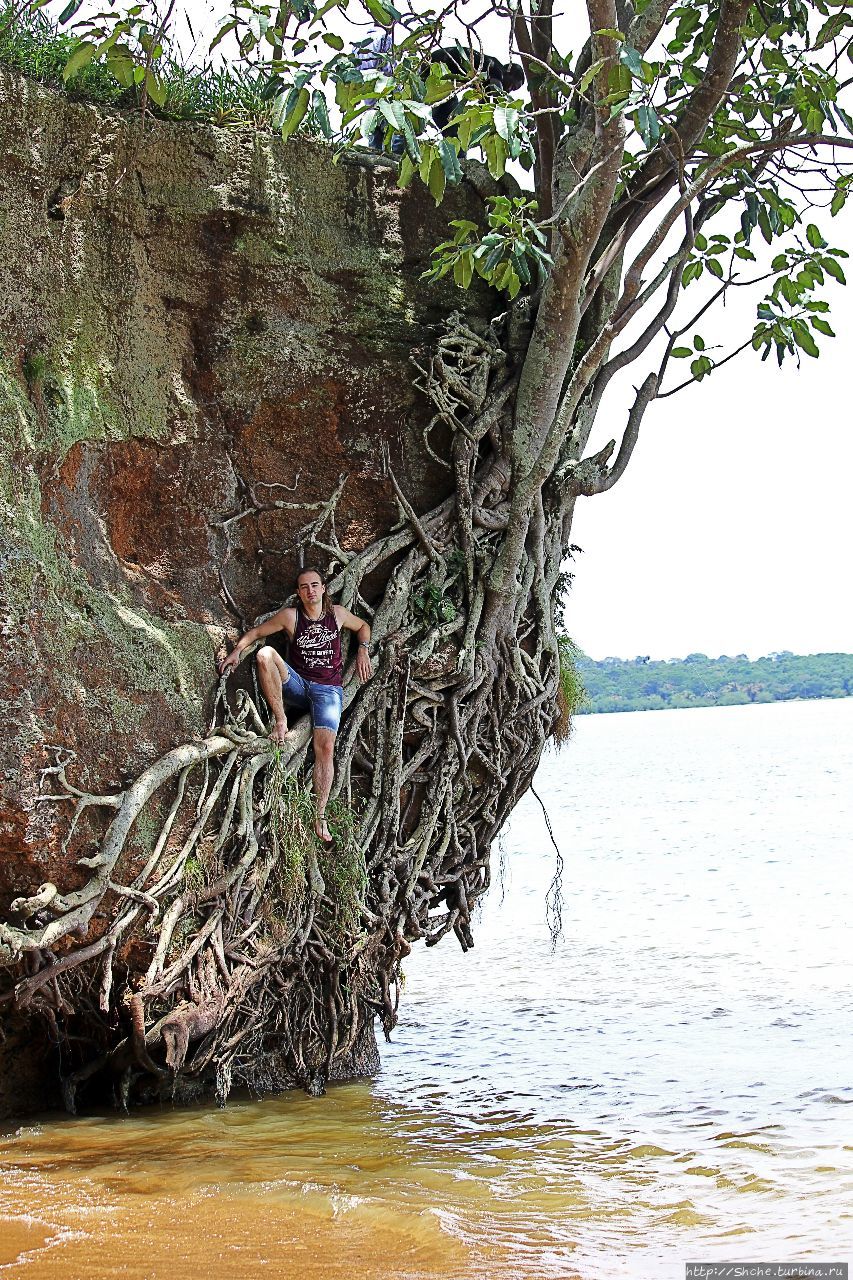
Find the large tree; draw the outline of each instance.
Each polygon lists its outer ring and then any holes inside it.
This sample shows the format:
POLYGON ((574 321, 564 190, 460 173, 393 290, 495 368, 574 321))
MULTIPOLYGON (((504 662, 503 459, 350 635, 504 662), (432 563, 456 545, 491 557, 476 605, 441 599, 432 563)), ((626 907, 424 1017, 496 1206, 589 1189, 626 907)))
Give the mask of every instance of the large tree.
MULTIPOLYGON (((466 288, 479 279, 492 289, 494 320, 480 333, 453 314, 416 377, 433 410, 425 445, 448 469, 453 492, 432 511, 416 512, 386 465, 400 505, 399 526, 357 554, 343 552, 334 535, 335 493, 301 539, 333 558, 332 592, 345 606, 370 611, 378 651, 377 676, 363 688, 349 687, 336 773, 338 858, 323 871, 313 840, 305 784, 310 765, 306 728, 282 751, 270 746, 257 701, 219 687, 217 726, 205 741, 177 747, 117 796, 75 791, 61 757, 54 770, 59 792, 77 797, 76 818, 99 806, 116 811, 83 889, 64 894, 51 884, 15 904, 16 919, 0 928, 19 1009, 122 1010, 124 1030, 78 1061, 67 1095, 87 1076, 110 1070, 142 1093, 194 1078, 262 1087, 290 1079, 317 1089, 379 1013, 387 1033, 395 1021, 401 962, 417 938, 431 945, 450 932, 468 949, 473 905, 488 887, 490 847, 564 718, 565 647, 558 632, 575 503, 613 487, 627 469, 649 407, 741 354, 812 359, 830 328, 821 291, 828 276, 843 283, 842 250, 828 246, 823 210, 837 215, 848 195, 852 123, 839 98, 849 79, 853 18, 839 1, 589 0, 576 6, 583 32, 553 12, 552 2, 396 8, 385 0, 264 5, 245 0, 227 16, 215 43, 251 63, 285 139, 308 127, 344 148, 379 139, 404 184, 423 181, 438 203, 480 153, 495 180, 510 163, 527 181, 490 197, 488 225, 457 219, 433 251, 433 273, 466 288), (723 347, 702 337, 702 326, 730 290, 758 289, 756 325, 723 347), (135 819, 159 796, 162 832, 150 856, 125 885, 112 879, 135 819), (148 970, 114 991, 114 961, 142 924, 153 919, 158 943, 148 970), (598 415, 626 377, 634 386, 632 403, 614 440, 588 451, 598 415), (507 92, 489 71, 483 53, 521 63, 526 87, 507 92), (365 23, 392 33, 390 48, 369 59, 365 23), (451 103, 450 127, 441 133, 432 111, 451 103), (453 45, 453 59, 430 56, 453 45)), ((142 110, 168 101, 163 48, 173 5, 158 16, 145 7, 84 22, 67 74, 100 58, 122 83, 138 85, 142 110)))

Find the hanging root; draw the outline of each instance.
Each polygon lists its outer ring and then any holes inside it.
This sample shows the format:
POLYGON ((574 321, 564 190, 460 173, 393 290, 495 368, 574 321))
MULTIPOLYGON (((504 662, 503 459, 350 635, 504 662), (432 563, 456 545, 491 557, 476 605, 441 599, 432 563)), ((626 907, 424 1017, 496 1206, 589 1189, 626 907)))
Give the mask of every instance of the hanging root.
MULTIPOLYGON (((507 526, 508 471, 502 437, 516 378, 495 331, 477 335, 456 316, 419 375, 435 411, 426 436, 447 432, 454 494, 428 514, 416 515, 385 460, 401 514, 397 527, 355 555, 341 551, 333 519, 344 480, 300 536, 300 546, 322 546, 340 567, 329 588, 346 607, 359 606, 363 579, 384 567, 388 586, 370 609, 378 657, 375 677, 362 687, 349 672, 328 819, 334 843, 323 847, 314 836, 307 721, 281 749, 264 736, 265 709, 243 691, 230 698, 223 680, 216 691, 214 724, 205 740, 175 747, 117 795, 94 795, 79 790, 65 776, 74 759, 61 751, 44 776, 54 786, 44 801, 74 803, 69 840, 93 809, 113 813, 104 838, 78 861, 90 875, 82 888, 66 893, 51 883, 14 900, 11 917, 0 926, 0 953, 12 979, 0 999, 49 1020, 64 1047, 66 1103, 93 1080, 112 1079, 119 1101, 208 1089, 223 1100, 236 1083, 261 1091, 299 1083, 317 1093, 331 1076, 353 1072, 376 1014, 388 1035, 396 1022, 401 962, 417 938, 432 946, 452 931, 464 950, 473 946, 472 911, 490 883, 490 847, 510 811, 528 786, 555 721, 559 666, 553 621, 564 512, 540 506, 537 544, 512 607, 484 629, 488 569, 500 550, 507 526), (159 832, 144 860, 131 856, 127 839, 142 814, 158 814, 159 832)), ((559 894, 551 893, 549 911, 559 928, 559 894)))

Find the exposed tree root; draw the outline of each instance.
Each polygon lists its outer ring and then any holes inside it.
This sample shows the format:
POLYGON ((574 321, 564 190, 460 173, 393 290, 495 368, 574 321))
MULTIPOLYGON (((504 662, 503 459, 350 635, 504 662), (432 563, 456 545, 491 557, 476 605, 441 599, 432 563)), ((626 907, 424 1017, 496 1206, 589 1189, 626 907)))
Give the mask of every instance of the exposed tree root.
POLYGON ((73 761, 61 751, 44 778, 54 788, 43 799, 74 802, 70 834, 84 815, 100 808, 114 813, 97 851, 79 861, 92 874, 82 888, 65 894, 49 884, 13 903, 14 918, 0 927, 0 947, 11 978, 2 999, 49 1021, 71 1064, 64 1083, 67 1106, 91 1078, 111 1076, 119 1101, 212 1087, 222 1100, 235 1084, 261 1090, 297 1083, 319 1093, 338 1064, 349 1062, 376 1014, 388 1035, 396 1020, 402 962, 416 938, 432 946, 452 931, 465 951, 473 945, 471 913, 490 882, 490 845, 528 785, 557 718, 558 656, 553 620, 560 570, 565 497, 539 501, 515 593, 498 611, 489 596, 488 575, 506 537, 509 469, 502 450, 516 379, 495 329, 481 336, 453 317, 431 360, 418 372, 435 410, 427 440, 440 423, 452 433, 453 495, 428 514, 417 516, 392 475, 401 521, 389 533, 353 556, 342 552, 333 527, 339 488, 300 537, 333 558, 332 595, 347 607, 369 608, 378 656, 374 679, 360 687, 348 671, 329 820, 335 844, 323 849, 313 835, 309 725, 304 719, 282 749, 266 738, 264 709, 249 693, 218 687, 213 728, 206 739, 174 748, 118 795, 80 792, 65 776, 73 761), (160 833, 143 866, 133 865, 126 841, 145 810, 160 815, 160 833), (372 607, 359 594, 366 576, 385 566, 388 587, 372 607))

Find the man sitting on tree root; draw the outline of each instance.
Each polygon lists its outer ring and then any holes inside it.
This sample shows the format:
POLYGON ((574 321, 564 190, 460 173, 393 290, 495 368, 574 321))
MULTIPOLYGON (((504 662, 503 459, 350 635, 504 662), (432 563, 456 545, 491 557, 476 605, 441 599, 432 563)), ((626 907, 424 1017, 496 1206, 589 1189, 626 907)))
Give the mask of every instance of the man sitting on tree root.
POLYGON ((296 578, 297 607, 283 607, 264 622, 246 632, 219 666, 222 675, 237 668, 243 652, 257 640, 284 631, 289 641, 287 663, 272 646, 265 645, 256 654, 261 687, 273 714, 272 741, 283 744, 290 735, 283 702, 303 710, 311 710, 313 724, 314 778, 317 836, 326 843, 332 839, 324 816, 334 774, 334 744, 341 717, 343 697, 340 631, 343 627, 354 632, 358 641, 356 669, 362 684, 373 674, 369 655, 370 625, 345 608, 330 602, 321 572, 312 566, 301 569, 296 578))

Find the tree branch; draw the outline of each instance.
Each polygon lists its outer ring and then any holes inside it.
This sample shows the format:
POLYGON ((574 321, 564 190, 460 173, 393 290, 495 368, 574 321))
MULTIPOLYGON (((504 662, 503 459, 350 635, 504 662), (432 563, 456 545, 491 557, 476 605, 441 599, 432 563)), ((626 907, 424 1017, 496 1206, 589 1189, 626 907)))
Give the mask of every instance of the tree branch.
POLYGON ((635 17, 628 30, 628 43, 637 48, 640 53, 645 53, 661 31, 671 10, 679 0, 652 0, 641 15, 635 17))
POLYGON ((749 7, 749 0, 723 0, 716 36, 703 79, 690 96, 673 130, 671 140, 666 134, 645 162, 608 220, 608 226, 614 230, 611 240, 596 264, 595 287, 643 221, 672 187, 694 148, 703 135, 711 117, 724 96, 735 70, 741 45, 740 28, 749 7))
POLYGON ((612 467, 608 468, 606 464, 616 443, 612 441, 598 454, 576 464, 570 480, 570 488, 576 496, 590 496, 607 491, 613 487, 622 476, 629 463, 638 439, 641 422, 647 407, 657 395, 658 373, 650 372, 637 391, 616 459, 612 467))

